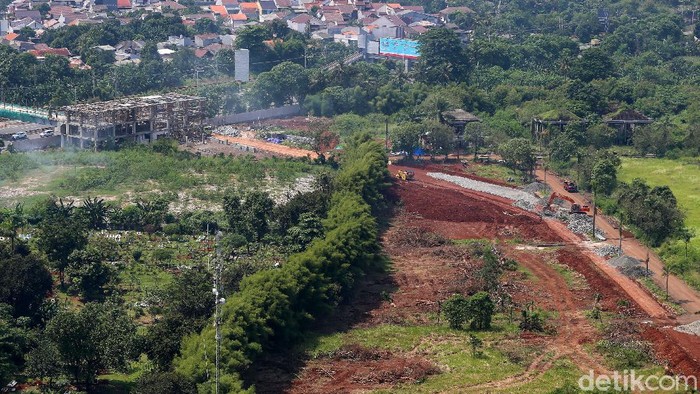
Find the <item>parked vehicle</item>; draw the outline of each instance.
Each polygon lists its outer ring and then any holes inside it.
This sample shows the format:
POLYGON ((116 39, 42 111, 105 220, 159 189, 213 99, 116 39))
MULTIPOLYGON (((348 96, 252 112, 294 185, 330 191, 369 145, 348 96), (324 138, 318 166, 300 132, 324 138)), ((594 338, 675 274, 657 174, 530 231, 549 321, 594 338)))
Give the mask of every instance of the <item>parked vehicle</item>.
POLYGON ((28 137, 26 133, 27 132, 18 132, 12 135, 12 139, 15 140, 27 139, 28 137))
POLYGON ((39 133, 39 136, 43 138, 46 137, 50 137, 54 135, 54 131, 52 130, 46 130, 39 133))
POLYGON ((567 192, 574 193, 578 192, 578 189, 576 183, 572 181, 566 180, 564 182, 564 188, 567 192))

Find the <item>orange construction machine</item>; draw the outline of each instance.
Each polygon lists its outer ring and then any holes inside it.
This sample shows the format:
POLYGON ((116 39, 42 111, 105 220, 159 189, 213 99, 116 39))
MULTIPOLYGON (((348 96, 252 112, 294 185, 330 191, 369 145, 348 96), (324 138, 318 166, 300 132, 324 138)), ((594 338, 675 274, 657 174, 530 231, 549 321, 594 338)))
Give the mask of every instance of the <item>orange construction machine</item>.
POLYGON ((590 213, 590 207, 587 205, 581 205, 577 203, 570 197, 555 192, 551 194, 551 195, 547 203, 544 208, 544 211, 552 212, 551 207, 552 204, 555 199, 561 199, 567 201, 571 204, 570 211, 568 211, 572 214, 586 214, 590 213))

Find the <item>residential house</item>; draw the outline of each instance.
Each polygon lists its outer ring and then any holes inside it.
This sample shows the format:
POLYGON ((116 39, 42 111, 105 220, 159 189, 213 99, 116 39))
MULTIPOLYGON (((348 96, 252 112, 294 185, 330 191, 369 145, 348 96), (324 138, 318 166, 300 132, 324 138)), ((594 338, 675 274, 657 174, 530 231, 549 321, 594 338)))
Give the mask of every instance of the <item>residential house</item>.
POLYGON ((232 47, 235 45, 235 41, 237 36, 232 34, 227 34, 225 35, 220 35, 221 45, 225 47, 232 47))
POLYGON ((307 14, 300 14, 295 17, 291 19, 287 20, 287 26, 291 29, 297 31, 301 33, 305 33, 314 32, 325 28, 325 23, 317 18, 311 16, 307 14))
POLYGON ((428 22, 433 25, 440 23, 440 18, 434 15, 428 14, 421 12, 413 10, 405 10, 397 14, 406 24, 410 25, 414 23, 421 22, 428 22))
POLYGON ((202 48, 215 43, 220 43, 221 41, 218 34, 212 33, 206 34, 200 34, 194 36, 194 42, 196 47, 202 48))
POLYGON ((172 45, 180 47, 189 47, 194 46, 194 40, 186 36, 181 35, 179 36, 169 36, 166 44, 172 45))
POLYGON ((468 7, 447 7, 440 11, 438 15, 443 23, 450 23, 450 17, 458 13, 467 14, 474 13, 474 11, 468 7))
POLYGON ((345 20, 340 12, 336 11, 333 11, 325 13, 321 16, 321 20, 328 26, 342 26, 346 25, 345 20))
POLYGON ((248 22, 248 18, 245 13, 244 15, 241 11, 237 13, 229 15, 229 20, 226 24, 230 26, 234 29, 238 28, 244 25, 248 22))
POLYGON ((211 4, 210 9, 217 17, 226 18, 228 17, 229 13, 226 7, 222 5, 212 5, 211 4))
POLYGON ((44 60, 47 55, 54 55, 69 58, 72 56, 70 52, 67 48, 52 48, 45 44, 41 43, 35 45, 33 50, 26 51, 31 54, 40 60, 44 60))
POLYGON ((187 7, 175 1, 169 0, 167 1, 163 1, 157 4, 155 8, 156 11, 163 13, 163 12, 174 11, 180 11, 186 9, 187 7))
POLYGON ((255 2, 242 2, 239 4, 241 13, 245 14, 248 20, 258 20, 260 13, 259 7, 259 3, 255 2))
POLYGON ((34 21, 38 24, 42 24, 42 20, 41 13, 37 10, 17 10, 14 12, 14 16, 16 20, 22 20, 28 18, 34 21))
POLYGON ((11 21, 10 26, 13 31, 18 31, 26 27, 27 27, 33 30, 38 30, 43 28, 42 24, 36 21, 31 18, 23 18, 25 19, 11 21))
POLYGON ((216 4, 222 6, 224 6, 227 10, 229 14, 238 13, 240 10, 239 0, 217 0, 216 4))
POLYGON ((260 16, 272 14, 278 11, 277 7, 274 1, 275 0, 258 0, 260 16))

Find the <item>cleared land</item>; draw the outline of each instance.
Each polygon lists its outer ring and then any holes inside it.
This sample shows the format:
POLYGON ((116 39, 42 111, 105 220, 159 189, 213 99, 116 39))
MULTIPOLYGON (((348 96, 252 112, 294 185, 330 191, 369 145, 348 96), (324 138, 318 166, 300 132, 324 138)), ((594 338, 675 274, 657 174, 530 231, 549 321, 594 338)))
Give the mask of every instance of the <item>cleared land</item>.
MULTIPOLYGON (((651 319, 645 305, 598 267, 578 236, 568 233, 565 225, 554 226, 535 215, 512 206, 512 201, 462 188, 454 184, 427 176, 427 172, 439 170, 434 165, 415 169, 415 181, 395 183, 392 192, 399 208, 383 238, 384 249, 392 263, 387 271, 364 278, 352 300, 339 308, 333 319, 319 324, 318 334, 294 352, 270 356, 256 367, 249 378, 259 392, 319 393, 348 392, 453 392, 457 393, 516 392, 547 393, 557 388, 573 385, 581 374, 588 371, 609 372, 631 361, 646 374, 664 374, 663 367, 647 357, 652 351, 642 349, 634 356, 619 357, 620 348, 605 342, 611 339, 625 343, 645 339, 672 372, 700 373, 695 338, 662 327, 672 322, 663 313, 648 326, 640 322, 651 319), (519 308, 512 317, 506 309, 498 312, 491 331, 466 331, 450 329, 439 317, 440 302, 455 293, 470 294, 479 283, 476 274, 483 265, 478 250, 489 245, 495 246, 504 257, 517 261, 518 269, 504 272, 501 278, 502 290, 520 307, 532 304, 545 316, 546 333, 521 332, 518 328, 519 308), (470 333, 483 340, 483 355, 473 355, 470 345, 470 333), (600 309, 601 320, 590 317, 595 305, 600 309), (553 247, 542 244, 566 244, 553 247)), ((458 174, 461 168, 454 166, 444 172, 458 174)))

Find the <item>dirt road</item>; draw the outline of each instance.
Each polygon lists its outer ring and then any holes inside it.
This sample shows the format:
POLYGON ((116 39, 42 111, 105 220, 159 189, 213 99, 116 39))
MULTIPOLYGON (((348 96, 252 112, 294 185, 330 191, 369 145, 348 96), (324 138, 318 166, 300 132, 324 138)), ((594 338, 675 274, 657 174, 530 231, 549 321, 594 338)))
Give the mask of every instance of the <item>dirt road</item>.
MULTIPOLYGON (((700 319, 700 315, 694 315, 700 311, 700 294, 694 290, 679 278, 672 275, 669 279, 669 290, 670 296, 681 304, 688 314, 677 319, 682 322, 686 322, 700 319)), ((662 275, 662 270, 663 264, 660 258, 637 240, 631 237, 626 237, 623 235, 622 247, 625 254, 644 261, 648 251, 650 256, 649 267, 653 274, 653 279, 660 287, 665 288, 665 282, 666 278, 662 275)), ((569 193, 564 190, 563 184, 561 179, 550 172, 546 175, 547 183, 553 191, 573 198, 577 203, 591 205, 593 205, 585 199, 583 195, 579 193, 569 193)), ((607 242, 611 244, 618 245, 619 241, 618 230, 611 224, 612 219, 600 215, 596 217, 596 226, 606 234, 607 242)), ((539 179, 544 179, 544 173, 542 169, 537 169, 537 175, 539 179)))
POLYGON ((213 138, 225 141, 229 143, 241 145, 276 154, 293 157, 309 157, 313 159, 317 158, 317 154, 311 151, 307 150, 289 147, 284 145, 271 143, 259 140, 246 138, 225 136, 224 135, 214 134, 213 138))

